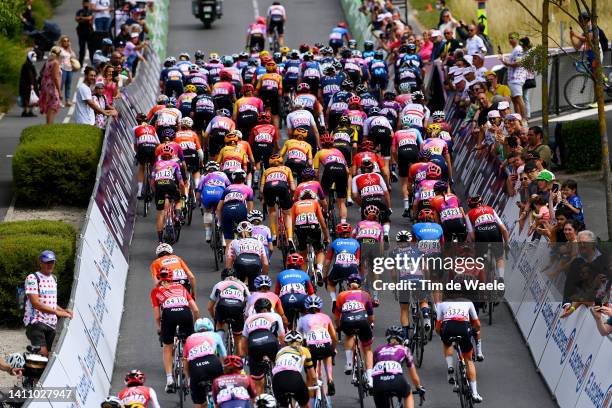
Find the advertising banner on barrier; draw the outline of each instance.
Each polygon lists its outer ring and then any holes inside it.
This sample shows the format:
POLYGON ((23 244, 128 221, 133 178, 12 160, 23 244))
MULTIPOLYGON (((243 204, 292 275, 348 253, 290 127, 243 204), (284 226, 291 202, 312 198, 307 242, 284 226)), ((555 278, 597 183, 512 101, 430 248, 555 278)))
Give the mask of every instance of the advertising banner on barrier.
POLYGON ((554 285, 550 285, 545 295, 541 302, 538 315, 527 338, 529 345, 529 349, 536 363, 539 363, 556 322, 560 317, 562 310, 560 298, 561 296, 554 285))
MULTIPOLYGON (((612 371, 610 368, 610 356, 612 356, 612 338, 608 337, 602 337, 603 340, 598 351, 594 356, 590 371, 587 375, 584 386, 576 404, 576 408, 612 408, 612 371)), ((592 335, 596 336, 600 333, 597 332, 592 335)))

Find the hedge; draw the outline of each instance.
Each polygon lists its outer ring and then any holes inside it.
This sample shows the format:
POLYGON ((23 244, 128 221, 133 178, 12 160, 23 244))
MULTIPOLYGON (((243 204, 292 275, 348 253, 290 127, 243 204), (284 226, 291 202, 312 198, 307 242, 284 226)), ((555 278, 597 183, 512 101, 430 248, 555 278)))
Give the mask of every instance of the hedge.
POLYGON ((573 172, 595 170, 601 169, 601 142, 597 120, 577 120, 575 121, 562 123, 560 134, 562 148, 562 162, 568 172, 573 172))
POLYGON ((54 272, 58 281, 58 304, 65 307, 69 300, 73 279, 75 259, 76 231, 69 225, 60 221, 22 221, 18 222, 9 222, 0 224, 0 310, 4 310, 0 317, 0 324, 12 326, 22 325, 23 311, 19 309, 17 302, 17 289, 24 281, 27 275, 38 269, 38 256, 41 251, 47 249, 53 250, 57 256, 57 260, 54 272))
POLYGON ((58 124, 32 126, 24 129, 13 159, 13 176, 16 201, 19 206, 39 207, 60 204, 86 207, 95 183, 96 172, 102 145, 103 134, 100 129, 90 125, 58 124))

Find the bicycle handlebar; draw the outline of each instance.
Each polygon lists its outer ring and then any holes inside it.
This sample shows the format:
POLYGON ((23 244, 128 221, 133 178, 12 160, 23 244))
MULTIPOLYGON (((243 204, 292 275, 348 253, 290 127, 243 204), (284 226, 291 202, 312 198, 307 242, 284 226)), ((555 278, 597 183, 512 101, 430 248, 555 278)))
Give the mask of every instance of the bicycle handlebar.
POLYGON ((419 406, 422 406, 425 400, 425 394, 426 392, 424 388, 422 387, 412 391, 412 394, 418 394, 419 396, 419 406))

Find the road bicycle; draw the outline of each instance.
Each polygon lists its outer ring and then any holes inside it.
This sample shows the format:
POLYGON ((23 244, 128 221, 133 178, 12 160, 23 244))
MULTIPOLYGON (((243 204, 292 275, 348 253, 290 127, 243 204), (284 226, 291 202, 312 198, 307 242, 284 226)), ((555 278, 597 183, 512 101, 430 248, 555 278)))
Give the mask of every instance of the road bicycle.
MULTIPOLYGON (((403 408, 403 398, 395 393, 390 393, 388 396, 388 404, 387 408, 403 408)), ((419 406, 422 406, 425 399, 424 395, 424 391, 418 389, 412 391, 413 396, 414 395, 419 395, 419 406)))
MULTIPOLYGON (((588 65, 587 61, 583 60, 579 61, 575 61, 574 64, 577 73, 570 77, 565 84, 563 90, 566 103, 576 109, 587 109, 593 107, 593 104, 596 103, 594 74, 588 65)), ((604 77, 604 91, 608 97, 612 97, 612 66, 602 66, 602 70, 604 77)))
POLYGON ((197 169, 193 168, 189 168, 187 172, 187 176, 188 194, 186 200, 186 204, 183 209, 184 214, 187 221, 187 225, 191 225, 192 221, 193 211, 197 207, 196 196, 196 187, 194 178, 192 173, 197 169))
POLYGON ((278 197, 276 198, 277 214, 277 239, 276 246, 280 249, 282 256, 283 267, 286 267, 287 262, 287 258, 289 254, 293 249, 289 242, 287 229, 286 227, 284 213, 280 206, 278 197))
POLYGON ((265 393, 273 395, 273 387, 272 383, 273 377, 272 371, 273 367, 273 363, 268 356, 264 356, 263 361, 265 365, 264 376, 264 391, 265 393))
POLYGON ((328 204, 328 209, 326 213, 326 222, 333 242, 338 236, 335 230, 338 223, 338 219, 335 212, 336 202, 336 193, 334 188, 331 188, 327 194, 328 204))
POLYGON ((454 336, 449 338, 452 343, 455 353, 454 382, 454 387, 453 391, 457 393, 459 397, 461 408, 473 408, 474 404, 472 397, 472 392, 467 375, 467 366, 462 356, 462 352, 459 344, 463 336, 454 336))
POLYGON ((203 381, 198 383, 198 387, 203 390, 203 394, 207 396, 207 402, 206 407, 209 408, 214 408, 215 406, 213 394, 213 389, 212 382, 210 381, 203 381))
POLYGON ((421 307, 419 301, 412 303, 411 306, 413 323, 410 327, 409 332, 409 349, 413 355, 415 364, 418 369, 422 366, 425 345, 429 342, 428 334, 425 329, 424 319, 421 307))
POLYGON ((153 199, 153 195, 150 184, 151 180, 151 167, 150 163, 146 162, 144 170, 144 178, 142 195, 143 201, 143 217, 147 217, 149 210, 150 205, 153 199))
POLYGON ((316 294, 319 284, 319 280, 317 276, 316 269, 316 255, 313 246, 309 243, 307 246, 306 272, 310 278, 313 287, 316 294))
POLYGON ((233 331, 232 326, 234 324, 234 320, 230 318, 228 318, 222 323, 226 323, 226 327, 225 344, 228 356, 229 355, 236 355, 236 350, 233 331))
POLYGON ((166 204, 163 227, 162 232, 162 242, 172 245, 178 242, 180 235, 180 231, 181 223, 176 219, 175 212, 175 199, 167 199, 168 201, 166 204))
POLYGON ((213 215, 212 232, 210 244, 214 256, 215 262, 215 270, 219 270, 221 265, 223 265, 224 253, 224 249, 222 243, 222 233, 217 216, 216 211, 213 211, 213 215))
POLYGON ((175 389, 178 393, 179 399, 179 407, 182 408, 186 400, 186 396, 189 391, 184 371, 183 347, 187 336, 184 333, 180 332, 177 326, 173 347, 173 368, 172 373, 175 389))
POLYGON ((365 398, 368 394, 367 379, 365 364, 364 360, 361 354, 361 350, 359 338, 358 333, 354 333, 354 338, 355 344, 353 350, 353 366, 351 376, 351 383, 358 388, 358 395, 360 403, 360 408, 364 408, 364 402, 365 398))
POLYGON ((271 53, 275 53, 280 51, 280 46, 278 29, 275 25, 274 27, 271 36, 270 35, 268 39, 269 41, 269 46, 271 53))

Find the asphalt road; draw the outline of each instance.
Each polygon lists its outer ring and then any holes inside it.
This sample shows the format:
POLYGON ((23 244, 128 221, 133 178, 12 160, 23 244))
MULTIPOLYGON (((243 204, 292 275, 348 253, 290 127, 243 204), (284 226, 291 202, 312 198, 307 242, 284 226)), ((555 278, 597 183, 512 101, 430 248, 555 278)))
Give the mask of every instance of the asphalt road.
MULTIPOLYGON (((168 395, 163 392, 165 380, 161 359, 161 351, 156 335, 149 295, 152 285, 148 268, 154 257, 156 238, 152 218, 138 217, 130 255, 130 265, 120 339, 112 390, 117 393, 123 386, 123 377, 129 369, 140 368, 147 376, 147 384, 156 390, 162 407, 173 407, 178 405, 177 395, 168 395)), ((533 407, 544 408, 555 406, 542 380, 537 373, 529 353, 507 308, 497 308, 493 327, 483 323, 483 348, 486 358, 484 362, 477 364, 479 391, 484 398, 483 407, 533 407)), ((245 27, 255 17, 254 5, 258 6, 260 13, 264 13, 271 1, 225 0, 224 19, 215 23, 211 31, 204 31, 199 23, 190 14, 190 1, 178 0, 171 4, 168 55, 175 55, 184 50, 227 53, 243 49, 245 27)), ((287 41, 292 48, 303 42, 325 41, 330 28, 339 20, 343 18, 339 2, 330 0, 289 0, 285 2, 289 18, 287 41)), ((194 225, 183 228, 180 241, 175 247, 175 252, 185 260, 198 279, 198 303, 204 314, 210 289, 219 279, 219 273, 213 270, 211 252, 204 240, 203 229, 194 217, 194 225)), ((422 383, 428 390, 424 407, 445 408, 458 406, 457 397, 446 382, 445 363, 442 357, 439 338, 435 337, 426 347, 424 363, 419 372, 422 383)), ((345 362, 342 348, 340 344, 334 372, 337 392, 331 404, 340 407, 354 407, 358 402, 356 390, 342 371, 345 362)), ((384 331, 388 325, 399 323, 399 307, 390 292, 382 295, 382 306, 376 310, 376 346, 384 340, 384 331)), ((395 187, 393 205, 394 210, 392 236, 407 223, 400 216, 402 204, 395 187)), ((272 256, 271 276, 275 277, 281 271, 278 253, 272 256)), ((357 211, 353 207, 349 222, 356 222, 357 211)), ((321 294, 326 303, 326 310, 330 311, 328 295, 321 294)), ((372 399, 368 397, 367 406, 374 407, 372 399)))

